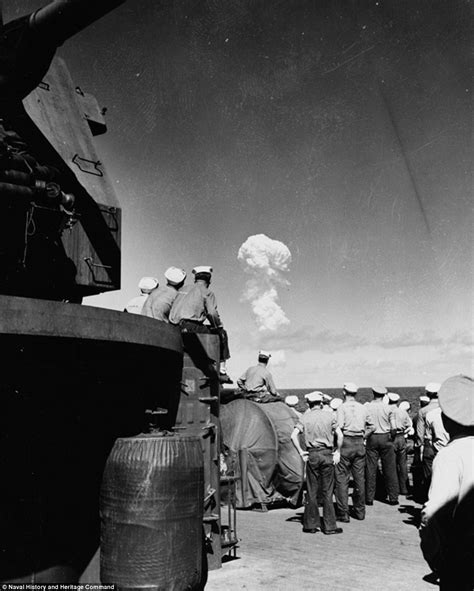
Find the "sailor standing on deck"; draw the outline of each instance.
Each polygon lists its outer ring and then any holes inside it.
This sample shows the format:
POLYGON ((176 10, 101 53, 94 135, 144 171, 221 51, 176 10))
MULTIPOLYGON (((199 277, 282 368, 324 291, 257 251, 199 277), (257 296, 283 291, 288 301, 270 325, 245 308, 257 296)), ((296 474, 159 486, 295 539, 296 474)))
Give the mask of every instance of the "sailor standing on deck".
POLYGON ((332 398, 330 395, 323 393, 323 410, 326 412, 332 412, 332 409, 330 405, 332 398))
POLYGON ((313 392, 306 396, 310 407, 308 411, 304 413, 292 432, 291 437, 293 443, 306 464, 306 485, 307 491, 303 522, 303 532, 310 533, 315 533, 321 529, 327 535, 342 533, 343 529, 337 527, 336 519, 333 502, 334 480, 334 466, 339 463, 343 436, 341 431, 337 424, 334 413, 323 412, 323 398, 320 392, 313 392), (322 488, 323 512, 323 523, 322 528, 318 505, 318 488, 322 488), (302 448, 299 439, 300 432, 303 434, 307 451, 302 448), (337 438, 337 450, 333 451, 335 433, 337 438))
POLYGON ((185 271, 176 267, 169 267, 164 274, 167 284, 156 289, 151 293, 144 303, 141 314, 164 322, 169 322, 169 316, 172 305, 185 281, 186 275, 185 271))
POLYGON ((423 408, 429 404, 430 400, 428 396, 424 395, 419 397, 419 409, 413 418, 413 432, 412 436, 414 448, 413 449, 413 455, 414 453, 412 468, 411 467, 413 482, 413 497, 416 502, 423 503, 426 499, 426 494, 423 489, 423 472, 421 452, 422 450, 422 446, 417 436, 417 427, 420 417, 420 413, 423 408))
POLYGON ((431 430, 428 427, 426 420, 427 414, 432 410, 439 408, 438 395, 438 391, 440 387, 440 383, 428 383, 425 388, 425 394, 429 397, 430 401, 427 405, 420 409, 416 425, 416 437, 420 452, 422 468, 422 502, 426 501, 431 480, 432 466, 434 458, 437 452, 433 446, 431 430))
POLYGON ((302 413, 297 410, 296 407, 298 405, 299 401, 298 397, 295 395, 289 395, 285 397, 284 401, 287 406, 291 409, 294 414, 296 418, 300 419, 302 415, 302 413))
POLYGON ((388 505, 398 505, 398 481, 393 441, 396 433, 396 425, 393 410, 383 402, 383 398, 387 393, 387 388, 375 386, 371 388, 375 399, 366 406, 374 422, 375 430, 367 439, 366 452, 366 505, 373 505, 376 488, 376 478, 379 456, 382 463, 382 470, 386 491, 388 495, 388 505))
POLYGON ((393 443, 395 452, 397 473, 399 489, 399 494, 406 496, 408 494, 407 485, 408 479, 407 456, 407 447, 406 438, 412 428, 412 422, 408 414, 404 408, 397 405, 401 397, 396 393, 388 392, 389 404, 393 411, 396 430, 396 434, 393 443))
POLYGON ((329 404, 329 405, 333 412, 337 412, 338 408, 343 404, 343 400, 340 398, 332 398, 332 399, 329 404))
POLYGON ((442 412, 442 420, 451 439, 447 446, 441 449, 434 459, 431 484, 428 500, 422 511, 422 519, 420 531, 422 552, 431 569, 440 576, 440 591, 472 591, 474 587, 474 381, 470 377, 459 375, 450 378, 443 383, 439 391, 439 401, 442 412))
POLYGON ((128 302, 124 309, 125 312, 136 314, 141 314, 144 304, 152 291, 158 287, 158 280, 153 277, 143 277, 139 282, 138 287, 141 293, 140 295, 133 298, 128 302))
POLYGON ((232 380, 228 377, 226 369, 226 360, 230 358, 227 333, 223 327, 217 308, 216 297, 209 287, 211 281, 213 269, 209 266, 197 266, 192 271, 195 277, 195 283, 190 289, 181 291, 174 301, 169 316, 170 323, 180 326, 182 332, 202 332, 204 327, 209 332, 218 334, 220 343, 220 356, 219 379, 222 383, 232 383, 232 380), (211 326, 205 325, 206 320, 211 326))
POLYGON ((246 371, 237 381, 237 385, 243 392, 246 398, 252 399, 257 402, 268 402, 274 400, 280 400, 272 375, 267 367, 271 354, 261 349, 258 354, 258 364, 254 366, 249 367, 246 371))
POLYGON ((364 440, 374 431, 375 427, 367 407, 356 401, 358 389, 354 383, 345 383, 343 387, 344 401, 337 410, 337 423, 344 436, 340 460, 335 470, 336 484, 335 492, 336 502, 336 516, 338 521, 345 522, 350 522, 348 500, 349 483, 351 472, 354 481, 353 496, 353 517, 358 520, 365 520, 365 471, 366 451, 364 440))

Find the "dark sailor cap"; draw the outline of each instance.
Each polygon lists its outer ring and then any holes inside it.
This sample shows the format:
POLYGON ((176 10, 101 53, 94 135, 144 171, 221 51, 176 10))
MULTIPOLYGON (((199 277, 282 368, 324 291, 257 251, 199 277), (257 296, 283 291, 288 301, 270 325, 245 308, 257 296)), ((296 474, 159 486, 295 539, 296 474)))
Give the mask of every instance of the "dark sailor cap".
POLYGON ((452 420, 461 425, 470 427, 474 426, 474 380, 470 377, 462 375, 456 375, 445 380, 438 391, 439 404, 443 413, 452 420))

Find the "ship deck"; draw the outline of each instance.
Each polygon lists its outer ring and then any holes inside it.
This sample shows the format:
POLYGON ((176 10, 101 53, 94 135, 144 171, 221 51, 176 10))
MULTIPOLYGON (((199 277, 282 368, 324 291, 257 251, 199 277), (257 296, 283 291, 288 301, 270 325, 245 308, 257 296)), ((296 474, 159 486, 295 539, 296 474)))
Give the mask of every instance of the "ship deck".
POLYGON ((303 533, 301 524, 302 508, 295 510, 288 508, 272 509, 265 513, 253 511, 239 511, 237 515, 237 536, 240 541, 236 558, 225 562, 221 569, 210 571, 206 591, 261 590, 283 591, 324 589, 328 591, 414 591, 433 590, 438 587, 423 579, 432 572, 423 559, 419 546, 419 538, 415 520, 419 506, 401 496, 402 502, 397 508, 376 501, 373 507, 367 507, 367 519, 362 522, 354 520, 347 524, 341 524, 344 528, 343 535, 327 536, 321 533, 313 534, 303 533))

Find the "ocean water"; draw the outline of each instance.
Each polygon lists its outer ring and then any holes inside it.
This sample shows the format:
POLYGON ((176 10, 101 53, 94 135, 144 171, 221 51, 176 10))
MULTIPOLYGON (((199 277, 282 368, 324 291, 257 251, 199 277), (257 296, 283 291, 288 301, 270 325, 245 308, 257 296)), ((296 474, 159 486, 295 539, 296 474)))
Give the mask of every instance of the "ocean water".
MULTIPOLYGON (((411 403, 410 416, 419 411, 419 396, 424 394, 424 386, 404 387, 389 386, 391 387, 387 387, 388 391, 398 393, 400 396, 400 401, 406 400, 411 403)), ((299 397, 300 402, 304 403, 304 395, 314 390, 318 390, 333 397, 337 397, 342 398, 342 390, 339 388, 313 388, 311 389, 279 389, 279 394, 284 397, 288 395, 295 395, 299 397)), ((360 388, 357 396, 357 400, 362 403, 373 399, 371 388, 360 388)))

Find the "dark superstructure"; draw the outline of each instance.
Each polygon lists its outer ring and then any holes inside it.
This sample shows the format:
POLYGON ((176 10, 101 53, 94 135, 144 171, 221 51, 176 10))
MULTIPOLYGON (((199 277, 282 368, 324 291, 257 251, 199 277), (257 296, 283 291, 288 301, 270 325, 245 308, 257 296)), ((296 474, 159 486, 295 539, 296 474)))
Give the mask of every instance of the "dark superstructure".
POLYGON ((32 14, 2 25, 0 37, 0 344, 2 352, 2 378, 0 382, 0 476, 0 581, 74 583, 87 565, 99 544, 99 489, 105 460, 116 438, 132 436, 145 430, 146 409, 160 409, 160 427, 171 428, 175 422, 182 380, 183 346, 178 328, 140 316, 79 305, 84 296, 120 288, 120 209, 106 172, 95 151, 92 137, 105 131, 104 117, 94 98, 75 87, 64 63, 54 57, 56 48, 69 37, 123 2, 119 0, 56 0, 32 14))
POLYGON ((92 137, 106 130, 102 113, 93 97, 75 88, 64 63, 54 58, 56 48, 72 35, 120 4, 124 0, 57 0, 32 14, 3 25, 0 42, 0 293, 57 300, 80 301, 85 296, 120 288, 120 210, 111 184, 94 148, 92 137))

